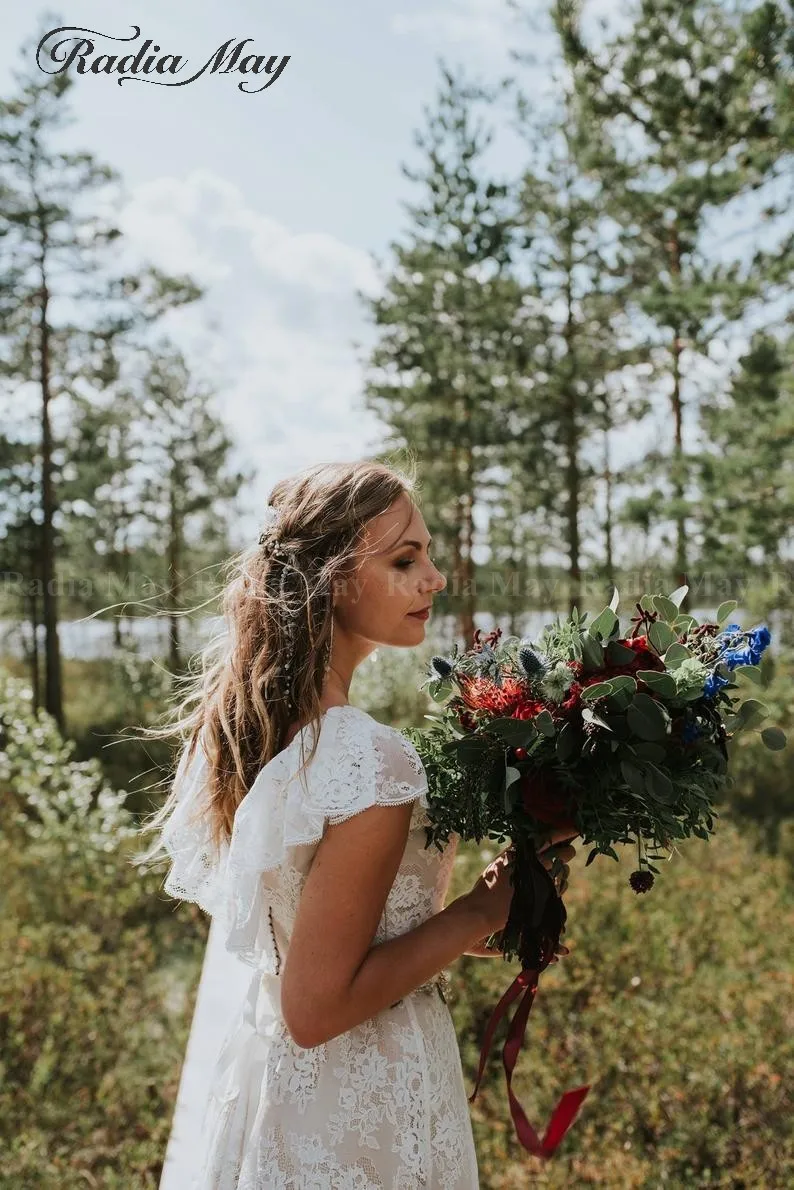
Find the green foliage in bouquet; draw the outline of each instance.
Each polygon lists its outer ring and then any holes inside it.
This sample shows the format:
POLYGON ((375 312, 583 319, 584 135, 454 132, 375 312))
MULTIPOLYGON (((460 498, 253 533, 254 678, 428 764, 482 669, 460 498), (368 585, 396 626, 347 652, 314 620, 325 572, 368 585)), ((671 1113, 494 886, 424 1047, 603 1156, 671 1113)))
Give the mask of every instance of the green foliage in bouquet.
POLYGON ((761 728, 769 709, 756 698, 745 698, 746 683, 760 680, 759 661, 771 638, 767 627, 747 631, 727 620, 737 603, 722 603, 715 620, 702 623, 679 609, 687 588, 682 586, 670 596, 646 594, 638 601, 629 636, 622 637, 617 613, 618 593, 592 623, 575 608, 569 620, 547 625, 538 643, 511 636, 502 641, 500 628, 483 638, 479 630, 470 649, 433 659, 423 687, 445 709, 428 717, 430 727, 404 729, 422 758, 428 776, 431 825, 427 843, 446 841, 453 830, 465 839, 521 840, 529 849, 549 839, 551 828, 568 827, 589 846, 588 864, 600 853, 618 860, 617 845, 637 844, 639 865, 630 878, 636 892, 648 891, 656 866, 677 840, 693 835, 707 839, 715 826, 714 796, 729 780, 727 742, 745 730, 759 730, 767 748, 781 750, 787 741, 778 727, 761 728))

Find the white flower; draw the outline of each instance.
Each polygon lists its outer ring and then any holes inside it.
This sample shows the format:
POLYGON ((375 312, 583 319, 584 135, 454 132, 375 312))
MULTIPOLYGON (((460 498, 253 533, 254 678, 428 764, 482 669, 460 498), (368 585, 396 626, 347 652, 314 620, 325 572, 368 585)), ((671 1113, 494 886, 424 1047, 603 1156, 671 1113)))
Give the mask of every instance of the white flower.
POLYGON ((570 668, 563 661, 558 661, 546 675, 541 683, 543 694, 551 701, 557 703, 562 702, 573 681, 573 674, 570 668))

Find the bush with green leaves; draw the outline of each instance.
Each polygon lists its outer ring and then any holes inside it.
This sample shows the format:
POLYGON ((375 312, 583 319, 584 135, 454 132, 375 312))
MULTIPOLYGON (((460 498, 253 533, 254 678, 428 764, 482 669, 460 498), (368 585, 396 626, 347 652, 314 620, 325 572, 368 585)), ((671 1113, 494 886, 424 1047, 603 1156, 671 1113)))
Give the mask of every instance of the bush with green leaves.
POLYGON ((156 1187, 166 1145, 206 936, 206 919, 191 905, 174 912, 174 903, 161 892, 162 875, 150 870, 142 874, 130 861, 139 844, 123 793, 107 788, 98 760, 74 761, 72 744, 62 739, 51 716, 30 711, 30 691, 24 683, 0 673, 0 863, 3 873, 0 913, 0 1051, 3 1059, 0 1086, 0 1187, 16 1190, 100 1186, 110 1188, 156 1187))
MULTIPOLYGON (((562 1091, 588 1082, 593 1086, 579 1116, 550 1164, 543 1166, 519 1146, 510 1117, 500 1053, 506 1026, 501 1024, 472 1113, 483 1190, 596 1186, 619 1190, 740 1186, 776 1189, 794 1183, 794 914, 791 873, 794 843, 790 817, 780 825, 780 857, 754 849, 752 832, 723 817, 708 845, 696 838, 683 843, 650 893, 637 897, 624 882, 632 857, 585 869, 581 853, 571 864, 566 958, 543 974, 513 1084, 534 1126, 542 1130, 562 1091)), ((78 762, 48 716, 30 712, 30 690, 0 675, 0 862, 3 866, 0 947, 7 960, 0 970, 0 1187, 4 1190, 156 1187, 166 1146, 207 934, 207 918, 193 905, 176 906, 161 890, 162 875, 130 864, 135 843, 124 795, 108 789, 97 761, 78 762)), ((449 999, 460 1041, 468 1092, 473 1088, 485 1026, 497 1001, 519 968, 499 959, 463 958, 453 965, 449 999)), ((355 700, 385 718, 422 721, 412 683, 402 675, 376 689, 362 686, 355 700)), ((448 900, 468 889, 494 852, 467 843, 460 848, 448 900)), ((760 757, 772 765, 777 758, 748 736, 748 767, 737 749, 740 787, 760 757)), ((787 684, 781 675, 779 720, 786 721, 787 684)), ((778 708, 777 674, 763 698, 778 708)))
MULTIPOLYGON (((757 853, 734 823, 723 820, 709 843, 688 839, 665 866, 664 877, 650 893, 635 895, 625 881, 633 856, 585 869, 582 854, 573 859, 567 893, 568 925, 563 940, 572 953, 542 974, 512 1086, 541 1136, 560 1094, 583 1084, 592 1085, 578 1117, 553 1159, 545 1165, 520 1147, 509 1112, 501 1052, 507 1025, 501 1023, 472 1112, 482 1185, 490 1190, 522 1190, 530 1184, 556 1188, 595 1186, 619 1190, 740 1186, 776 1190, 794 1184, 794 895, 785 861, 757 853)), ((484 1031, 494 1006, 519 969, 515 962, 463 957, 449 997, 461 1047, 468 1094, 473 1090, 484 1031)), ((449 898, 468 889, 493 852, 470 844, 460 847, 449 898)))

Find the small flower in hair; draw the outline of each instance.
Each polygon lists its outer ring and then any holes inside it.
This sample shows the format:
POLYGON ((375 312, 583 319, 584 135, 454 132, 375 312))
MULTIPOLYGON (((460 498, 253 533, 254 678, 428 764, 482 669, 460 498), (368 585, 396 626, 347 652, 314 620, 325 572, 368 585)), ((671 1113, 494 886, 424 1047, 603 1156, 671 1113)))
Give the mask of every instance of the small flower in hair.
POLYGON ((272 506, 268 505, 265 510, 265 514, 263 523, 263 527, 258 539, 259 545, 263 546, 269 541, 273 540, 272 530, 274 525, 278 519, 278 511, 272 506))

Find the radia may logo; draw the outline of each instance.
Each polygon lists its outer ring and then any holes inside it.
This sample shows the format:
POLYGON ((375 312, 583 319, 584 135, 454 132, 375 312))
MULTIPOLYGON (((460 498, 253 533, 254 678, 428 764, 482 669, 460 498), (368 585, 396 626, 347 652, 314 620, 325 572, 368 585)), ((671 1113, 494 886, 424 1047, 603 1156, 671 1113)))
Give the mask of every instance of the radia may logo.
POLYGON ((229 39, 220 46, 198 70, 178 80, 174 77, 188 68, 188 59, 181 54, 161 53, 161 47, 151 39, 146 39, 136 52, 120 56, 116 53, 98 52, 94 37, 106 42, 125 43, 137 41, 141 35, 141 27, 133 25, 132 37, 118 37, 79 27, 62 26, 52 30, 43 36, 37 47, 36 63, 47 74, 59 74, 74 68, 78 74, 116 75, 118 84, 132 80, 164 86, 183 86, 193 82, 204 74, 239 74, 253 77, 239 81, 237 89, 250 94, 259 93, 272 85, 281 75, 290 59, 289 55, 265 55, 243 50, 253 39, 229 39), (259 86, 248 85, 258 76, 267 79, 259 86))

